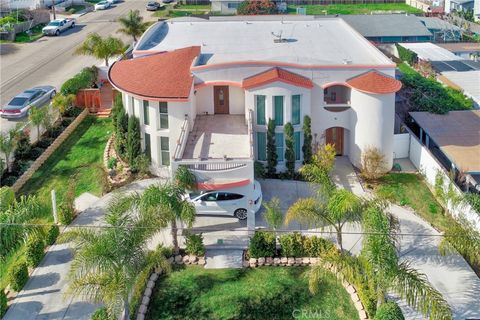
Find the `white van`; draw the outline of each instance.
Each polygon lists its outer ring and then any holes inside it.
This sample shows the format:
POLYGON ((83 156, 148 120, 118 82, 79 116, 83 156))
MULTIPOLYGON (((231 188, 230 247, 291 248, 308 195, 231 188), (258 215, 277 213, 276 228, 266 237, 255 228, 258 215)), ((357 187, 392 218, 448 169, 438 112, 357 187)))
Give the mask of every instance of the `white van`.
POLYGON ((231 215, 236 217, 240 220, 246 219, 247 217, 248 210, 254 210, 255 214, 260 209, 262 201, 262 192, 260 184, 257 180, 253 183, 243 187, 221 190, 211 190, 189 193, 188 198, 195 206, 197 214, 216 215, 231 215))

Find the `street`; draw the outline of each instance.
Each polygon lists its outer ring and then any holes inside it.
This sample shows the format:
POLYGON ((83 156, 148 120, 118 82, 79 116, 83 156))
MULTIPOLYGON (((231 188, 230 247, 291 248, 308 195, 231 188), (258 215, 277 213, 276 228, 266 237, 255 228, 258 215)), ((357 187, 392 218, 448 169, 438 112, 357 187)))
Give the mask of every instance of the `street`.
MULTIPOLYGON (((96 32, 103 36, 111 35, 120 38, 126 43, 130 43, 132 38, 116 32, 119 26, 115 21, 118 17, 126 15, 130 9, 139 9, 145 20, 150 19, 151 13, 146 12, 145 7, 146 1, 133 1, 120 1, 107 10, 88 13, 78 18, 76 26, 57 37, 43 37, 35 42, 23 44, 9 43, 0 43, 0 53, 1 85, 0 90, 1 94, 0 103, 5 104, 14 96, 26 89, 39 85, 54 85, 58 91, 62 83, 85 67, 100 63, 100 61, 88 56, 73 56, 74 50, 84 39, 88 33, 96 32)), ((1 118, 0 125, 1 131, 5 132, 14 127, 18 121, 9 121, 1 118)))

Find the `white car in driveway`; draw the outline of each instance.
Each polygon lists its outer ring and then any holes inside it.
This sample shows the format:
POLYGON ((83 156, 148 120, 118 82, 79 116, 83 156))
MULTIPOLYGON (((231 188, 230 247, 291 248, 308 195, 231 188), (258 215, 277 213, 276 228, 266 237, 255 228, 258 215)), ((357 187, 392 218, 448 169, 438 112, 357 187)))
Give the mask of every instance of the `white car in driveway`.
POLYGON ((104 10, 110 7, 111 5, 111 3, 107 1, 101 1, 97 3, 96 3, 94 7, 95 11, 100 10, 104 10))
POLYGON ((197 214, 216 215, 229 215, 234 216, 240 220, 246 219, 247 217, 248 210, 252 210, 256 213, 260 209, 262 201, 262 192, 260 184, 257 180, 253 183, 243 187, 221 190, 217 190, 188 193, 187 199, 194 204, 197 214))
POLYGON ((42 33, 45 35, 53 35, 58 36, 62 32, 63 32, 68 29, 73 28, 74 28, 75 24, 75 19, 55 19, 57 20, 50 21, 50 23, 42 29, 42 33))

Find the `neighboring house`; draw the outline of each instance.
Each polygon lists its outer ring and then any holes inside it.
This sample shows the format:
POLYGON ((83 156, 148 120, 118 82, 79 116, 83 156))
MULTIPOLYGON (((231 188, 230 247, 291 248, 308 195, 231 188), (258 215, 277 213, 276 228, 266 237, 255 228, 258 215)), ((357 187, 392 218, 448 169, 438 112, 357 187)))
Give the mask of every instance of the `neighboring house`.
POLYGON ((304 21, 285 20, 269 21, 239 21, 237 17, 231 20, 226 19, 202 20, 196 19, 159 22, 148 29, 133 51, 134 59, 115 62, 110 68, 109 78, 113 86, 121 92, 126 110, 140 118, 143 138, 142 145, 151 158, 153 167, 170 172, 180 165, 185 165, 195 172, 201 183, 214 188, 238 185, 253 180, 253 160, 266 162, 267 123, 269 118, 274 120, 276 127, 275 139, 280 171, 285 170, 285 144, 284 125, 289 122, 293 124, 296 168, 302 165, 303 127, 304 116, 311 116, 314 144, 330 143, 335 144, 337 155, 346 155, 355 166, 360 167, 362 151, 369 147, 377 147, 384 154, 389 168, 393 161, 395 92, 400 89, 401 83, 394 79, 396 65, 340 18, 304 21))
MULTIPOLYGON (((471 98, 474 102, 474 106, 476 109, 480 109, 480 70, 473 70, 464 72, 450 71, 442 72, 441 76, 437 77, 439 81, 451 86, 456 87, 462 91, 466 96, 471 98)), ((480 153, 478 156, 480 160, 480 153)), ((479 131, 480 133, 480 126, 479 131)))
POLYGON ((419 19, 416 15, 396 14, 376 14, 374 15, 343 15, 340 17, 366 38, 371 41, 377 43, 415 42, 430 41, 432 40, 432 34, 419 19))
MULTIPOLYGON (((4 3, 6 7, 10 9, 10 10, 23 9, 28 9, 32 10, 37 9, 43 9, 51 7, 53 3, 58 4, 63 2, 66 0, 4 0, 6 1, 1 3, 3 4, 4 3)), ((77 1, 80 2, 84 2, 82 1, 77 1)))
POLYGON ((460 42, 462 43, 442 43, 436 44, 439 46, 449 51, 462 58, 467 60, 480 61, 480 43, 460 42))
POLYGON ((474 19, 477 23, 478 22, 480 21, 480 0, 475 0, 474 3, 474 19))
POLYGON ((211 8, 212 12, 218 12, 222 14, 236 14, 238 6, 244 0, 211 0, 211 8))
POLYGON ((444 167, 448 170, 453 170, 458 173, 465 175, 466 182, 472 188, 477 188, 479 181, 477 180, 480 176, 480 135, 479 131, 480 125, 480 110, 465 110, 463 111, 451 111, 444 115, 428 113, 429 112, 410 112, 413 122, 412 128, 421 141, 435 156, 444 167))
POLYGON ((460 41, 462 38, 462 30, 461 28, 450 23, 446 21, 436 17, 417 17, 433 35, 433 41, 437 42, 441 42, 460 41))
POLYGON ((473 10, 474 8, 474 0, 445 0, 445 13, 450 13, 453 11, 464 11, 473 10))

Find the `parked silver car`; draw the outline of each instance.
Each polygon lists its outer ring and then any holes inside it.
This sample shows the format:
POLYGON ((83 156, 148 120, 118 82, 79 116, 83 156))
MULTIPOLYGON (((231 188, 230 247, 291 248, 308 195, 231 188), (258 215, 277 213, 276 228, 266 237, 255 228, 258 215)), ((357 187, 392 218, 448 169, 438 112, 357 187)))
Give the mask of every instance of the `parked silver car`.
POLYGON ((20 94, 14 97, 9 103, 2 107, 0 111, 0 116, 3 118, 21 118, 27 115, 30 108, 33 107, 41 107, 45 105, 51 101, 56 93, 55 87, 51 86, 39 86, 31 89, 26 90, 20 94))

